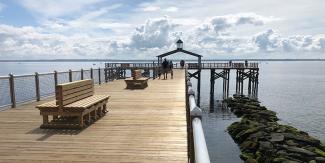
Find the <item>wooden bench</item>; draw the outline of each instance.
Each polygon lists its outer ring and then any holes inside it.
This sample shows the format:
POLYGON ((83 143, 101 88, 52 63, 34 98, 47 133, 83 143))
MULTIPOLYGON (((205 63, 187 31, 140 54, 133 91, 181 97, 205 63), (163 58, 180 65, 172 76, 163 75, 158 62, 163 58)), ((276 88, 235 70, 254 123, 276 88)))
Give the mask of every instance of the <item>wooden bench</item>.
POLYGON ((149 78, 143 77, 142 78, 141 71, 142 70, 132 70, 132 77, 130 78, 125 79, 125 82, 127 86, 126 88, 129 89, 143 89, 147 87, 148 85, 147 83, 149 78))
POLYGON ((93 80, 87 79, 89 80, 83 80, 62 84, 56 86, 55 89, 56 95, 55 93, 56 100, 51 101, 40 105, 36 106, 40 111, 40 113, 43 117, 43 123, 40 128, 50 128, 67 129, 65 128, 74 129, 79 129, 83 128, 88 125, 97 120, 108 112, 106 104, 110 96, 108 95, 94 95, 94 87, 93 80), (53 116, 53 120, 49 121, 49 116, 53 116))

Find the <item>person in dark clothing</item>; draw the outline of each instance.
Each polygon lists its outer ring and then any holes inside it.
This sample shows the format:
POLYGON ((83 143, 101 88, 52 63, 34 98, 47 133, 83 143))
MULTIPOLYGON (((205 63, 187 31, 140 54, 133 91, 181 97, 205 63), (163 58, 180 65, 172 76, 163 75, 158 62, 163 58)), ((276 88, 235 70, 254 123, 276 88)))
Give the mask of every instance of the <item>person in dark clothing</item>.
POLYGON ((171 74, 171 79, 173 79, 173 62, 171 60, 169 63, 169 69, 171 70, 169 70, 171 74))
POLYGON ((183 69, 185 64, 185 61, 183 60, 181 60, 180 63, 181 68, 183 69))
POLYGON ((163 71, 164 77, 164 79, 167 79, 168 65, 168 61, 165 59, 167 58, 165 58, 162 64, 163 71))

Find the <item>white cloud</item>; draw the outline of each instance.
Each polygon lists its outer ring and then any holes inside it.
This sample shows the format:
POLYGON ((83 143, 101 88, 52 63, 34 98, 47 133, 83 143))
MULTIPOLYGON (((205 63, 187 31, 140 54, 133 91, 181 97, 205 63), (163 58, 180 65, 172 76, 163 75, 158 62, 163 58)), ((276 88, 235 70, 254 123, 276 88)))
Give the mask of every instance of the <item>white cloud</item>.
POLYGON ((266 52, 283 52, 287 53, 294 52, 301 52, 299 53, 308 52, 325 52, 324 43, 325 37, 324 35, 315 37, 316 36, 304 35, 296 35, 285 37, 278 34, 274 31, 274 30, 270 29, 266 31, 261 33, 260 33, 253 37, 253 42, 255 43, 259 50, 266 52))
POLYGON ((154 6, 147 6, 141 9, 146 12, 151 12, 160 10, 160 7, 154 6))
POLYGON ((1 58, 3 59, 10 56, 11 59, 13 55, 16 58, 26 58, 30 59, 35 58, 35 59, 46 58, 92 58, 96 57, 103 58, 116 51, 117 51, 120 46, 120 44, 107 38, 93 38, 86 35, 79 35, 67 37, 63 35, 59 34, 47 34, 41 33, 39 29, 32 27, 16 27, 5 25, 0 25, 0 38, 1 58))
POLYGON ((206 20, 171 18, 166 16, 152 19, 147 19, 144 24, 139 24, 135 29, 132 25, 102 17, 101 15, 109 13, 110 8, 104 7, 96 11, 90 12, 70 21, 67 20, 55 19, 47 24, 37 27, 28 27, 30 26, 17 27, 8 25, 0 24, 0 59, 4 59, 8 57, 13 58, 31 59, 36 58, 96 58, 153 59, 155 55, 175 48, 175 40, 181 37, 184 42, 184 48, 204 55, 205 58, 215 58, 219 56, 246 54, 273 53, 291 52, 300 53, 308 52, 313 53, 321 53, 325 52, 325 35, 291 35, 283 36, 274 30, 270 29, 260 33, 242 36, 236 35, 236 30, 239 30, 247 25, 251 28, 258 28, 266 26, 270 22, 277 19, 254 14, 241 14, 227 15, 208 18, 206 20), (116 30, 124 27, 133 32, 127 36, 123 30, 117 37, 104 33, 98 32, 103 29, 116 30))
POLYGON ((89 6, 104 1, 102 0, 80 0, 76 1, 58 0, 24 0, 20 1, 24 7, 25 7, 32 12, 35 12, 41 14, 42 16, 53 17, 61 16, 77 12, 82 10, 89 6))
POLYGON ((277 20, 275 18, 271 17, 267 17, 255 14, 256 13, 240 13, 238 14, 230 15, 218 16, 214 17, 209 20, 207 24, 204 24, 203 29, 208 30, 209 30, 213 29, 216 33, 220 34, 220 33, 225 31, 232 27, 235 27, 241 25, 246 25, 246 24, 250 25, 259 26, 263 25, 268 22, 275 20, 277 20))
POLYGON ((169 46, 172 42, 172 33, 175 28, 178 25, 171 23, 171 22, 168 17, 162 17, 164 18, 155 19, 151 19, 147 20, 145 24, 140 26, 141 27, 137 27, 135 33, 132 35, 131 40, 131 46, 141 49, 142 48, 161 48, 165 46, 169 46))
POLYGON ((177 12, 178 10, 178 8, 173 6, 174 7, 169 7, 165 9, 164 10, 168 12, 177 12))

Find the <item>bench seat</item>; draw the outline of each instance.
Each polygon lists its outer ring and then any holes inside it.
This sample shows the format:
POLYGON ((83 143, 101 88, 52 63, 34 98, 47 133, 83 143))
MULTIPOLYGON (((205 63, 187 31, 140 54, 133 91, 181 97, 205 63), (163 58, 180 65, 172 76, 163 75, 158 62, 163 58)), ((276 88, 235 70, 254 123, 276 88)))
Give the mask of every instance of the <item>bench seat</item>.
POLYGON ((106 105, 110 96, 108 95, 94 95, 94 86, 92 80, 82 80, 73 82, 61 84, 56 86, 56 100, 50 101, 40 105, 36 106, 40 111, 40 113, 43 117, 43 123, 40 128, 55 128, 59 129, 68 128, 73 128, 80 129, 86 126, 84 124, 89 125, 107 113, 107 107, 106 105), (49 121, 49 116, 53 116, 53 120, 49 121))
POLYGON ((129 89, 138 89, 136 88, 141 89, 146 88, 148 85, 148 79, 150 78, 141 77, 136 79, 130 78, 125 79, 125 82, 127 86, 126 88, 129 89))

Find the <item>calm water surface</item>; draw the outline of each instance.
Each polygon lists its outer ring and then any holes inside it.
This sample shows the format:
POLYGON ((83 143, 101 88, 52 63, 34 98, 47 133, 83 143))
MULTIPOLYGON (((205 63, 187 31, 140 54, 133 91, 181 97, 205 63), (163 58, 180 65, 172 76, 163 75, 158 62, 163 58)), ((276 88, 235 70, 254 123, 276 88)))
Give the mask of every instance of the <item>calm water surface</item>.
MULTIPOLYGON (((307 132, 325 142, 325 66, 325 62, 319 61, 309 61, 295 62, 286 61, 282 62, 264 62, 260 63, 260 69, 259 100, 270 109, 277 112, 280 119, 280 123, 291 125, 299 129, 307 132)), ((201 96, 201 107, 204 112, 203 123, 210 156, 212 162, 242 162, 238 156, 240 152, 238 148, 226 131, 227 126, 234 122, 239 120, 229 110, 220 108, 215 101, 215 106, 211 109, 209 104, 210 78, 210 72, 205 69, 202 73, 201 96)), ((10 73, 19 74, 28 74, 36 72, 42 72, 65 71, 69 69, 78 70, 82 68, 87 69, 92 68, 104 67, 104 63, 98 62, 26 62, 19 63, 15 62, 9 63, 0 63, 0 76, 6 76, 10 73)), ((215 97, 216 101, 221 99, 221 94, 222 84, 220 79, 215 85, 216 92, 215 97)), ((233 94, 235 90, 235 72, 231 72, 230 94, 233 94)), ((197 81, 193 80, 194 87, 197 81)), ((245 87, 247 90, 247 83, 245 87)))

